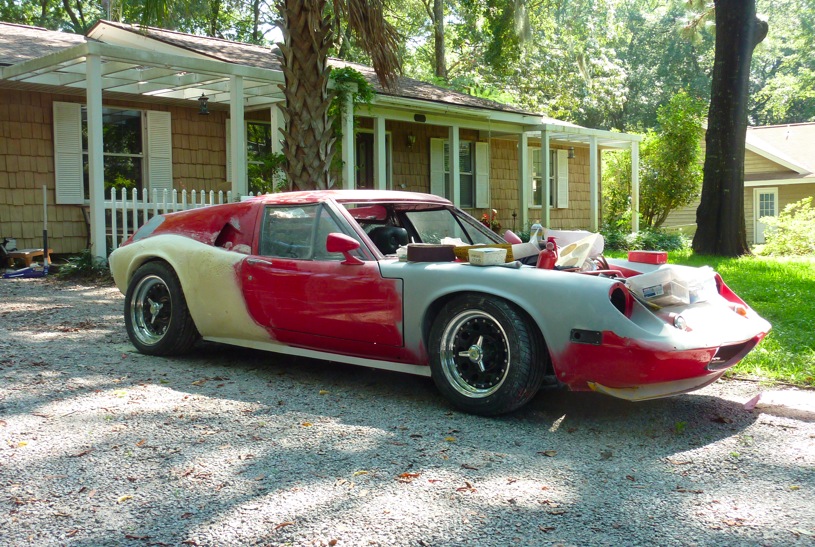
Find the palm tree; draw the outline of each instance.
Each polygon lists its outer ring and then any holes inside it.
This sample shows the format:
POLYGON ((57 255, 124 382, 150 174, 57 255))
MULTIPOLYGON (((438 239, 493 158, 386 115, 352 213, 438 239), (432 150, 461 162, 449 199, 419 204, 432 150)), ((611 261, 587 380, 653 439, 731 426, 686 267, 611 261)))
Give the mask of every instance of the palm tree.
POLYGON ((394 86, 399 68, 397 32, 385 19, 381 0, 333 0, 334 18, 329 17, 327 0, 278 0, 277 7, 281 18, 279 24, 283 34, 283 42, 279 46, 285 82, 281 87, 286 100, 283 112, 287 128, 284 132, 283 151, 287 161, 286 171, 293 189, 329 188, 334 185, 330 169, 335 139, 328 113, 332 95, 328 89, 330 69, 327 62, 336 22, 342 17, 359 44, 372 58, 373 66, 382 85, 388 89, 394 86))
MULTIPOLYGON (((328 112, 334 94, 328 90, 329 74, 328 55, 336 27, 344 20, 358 45, 371 56, 373 67, 382 86, 387 89, 394 87, 400 67, 398 55, 398 35, 394 27, 385 20, 383 0, 331 0, 332 15, 327 0, 278 0, 279 25, 284 38, 279 47, 285 82, 281 87, 285 97, 285 105, 282 109, 287 127, 283 132, 283 152, 287 160, 284 169, 293 189, 330 188, 333 184, 330 168, 333 155, 335 138, 328 112)), ((179 8, 196 0, 147 0, 139 3, 142 24, 161 24, 169 19, 171 7, 179 8)))

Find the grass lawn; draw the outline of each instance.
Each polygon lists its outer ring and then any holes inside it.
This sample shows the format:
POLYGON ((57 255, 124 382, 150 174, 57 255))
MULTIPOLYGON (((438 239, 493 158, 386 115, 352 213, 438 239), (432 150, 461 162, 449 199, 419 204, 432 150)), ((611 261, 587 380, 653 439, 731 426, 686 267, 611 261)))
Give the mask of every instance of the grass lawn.
POLYGON ((680 252, 669 252, 669 262, 694 266, 710 265, 721 275, 727 285, 732 289, 749 305, 772 324, 772 331, 744 360, 731 370, 735 374, 759 377, 811 387, 815 386, 815 258, 770 258, 753 256, 734 258, 692 255, 690 251, 680 252))

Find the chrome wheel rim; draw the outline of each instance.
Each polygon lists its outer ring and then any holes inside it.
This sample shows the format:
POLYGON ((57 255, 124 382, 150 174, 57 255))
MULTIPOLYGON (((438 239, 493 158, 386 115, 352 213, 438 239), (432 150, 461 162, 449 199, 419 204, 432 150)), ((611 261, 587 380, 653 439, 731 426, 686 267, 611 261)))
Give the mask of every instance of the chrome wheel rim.
POLYGON ((130 304, 130 314, 133 334, 142 344, 153 345, 157 343, 164 337, 170 324, 172 307, 172 302, 169 290, 165 282, 159 277, 155 275, 149 275, 140 280, 133 292, 130 304))
POLYGON ((441 336, 440 358, 443 371, 450 385, 459 393, 470 398, 483 398, 495 393, 502 385, 509 370, 511 354, 507 335, 500 323, 492 316, 480 310, 467 310, 458 314, 448 323, 441 336))

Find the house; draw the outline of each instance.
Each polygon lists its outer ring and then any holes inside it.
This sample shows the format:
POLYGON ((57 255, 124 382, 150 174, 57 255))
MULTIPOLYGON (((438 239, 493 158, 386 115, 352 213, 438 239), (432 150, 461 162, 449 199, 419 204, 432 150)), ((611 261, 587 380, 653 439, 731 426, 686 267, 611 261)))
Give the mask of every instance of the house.
MULTIPOLYGON (((761 217, 776 216, 787 205, 815 195, 815 123, 747 127, 744 169, 744 192, 746 235, 749 244, 764 244, 764 226, 760 221, 761 217)), ((699 204, 698 199, 695 203, 672 212, 664 223, 664 227, 678 229, 691 235, 696 229, 696 210, 699 204)))
MULTIPOLYGON (((269 48, 151 28, 144 29, 101 20, 84 37, 0 22, 0 236, 17 238, 18 247, 40 246, 45 194, 50 242, 56 253, 74 253, 90 246, 97 257, 151 213, 168 209, 167 192, 198 191, 198 199, 220 191, 233 200, 250 192, 249 169, 264 152, 279 152, 283 77, 278 59, 269 48), (113 195, 140 191, 128 214, 114 213, 113 195)), ((337 185, 344 188, 402 189, 443 195, 476 216, 494 208, 503 227, 521 230, 537 220, 556 229, 598 228, 600 213, 600 153, 612 149, 632 149, 635 183, 639 136, 582 127, 403 77, 395 92, 380 88, 370 67, 351 64, 376 87, 374 102, 355 111, 351 104, 343 118, 342 169, 337 185)), ((333 66, 349 65, 332 59, 333 66)))

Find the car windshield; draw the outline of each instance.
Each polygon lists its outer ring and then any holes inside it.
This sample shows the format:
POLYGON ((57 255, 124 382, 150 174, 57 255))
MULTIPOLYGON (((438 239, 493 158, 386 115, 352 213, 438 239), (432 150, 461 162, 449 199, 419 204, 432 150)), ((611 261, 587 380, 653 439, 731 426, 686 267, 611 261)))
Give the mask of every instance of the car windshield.
POLYGON ((499 238, 490 236, 476 226, 477 221, 471 223, 466 219, 453 214, 449 209, 407 211, 405 215, 423 243, 438 244, 444 237, 459 239, 466 244, 490 244, 498 242, 499 238))

